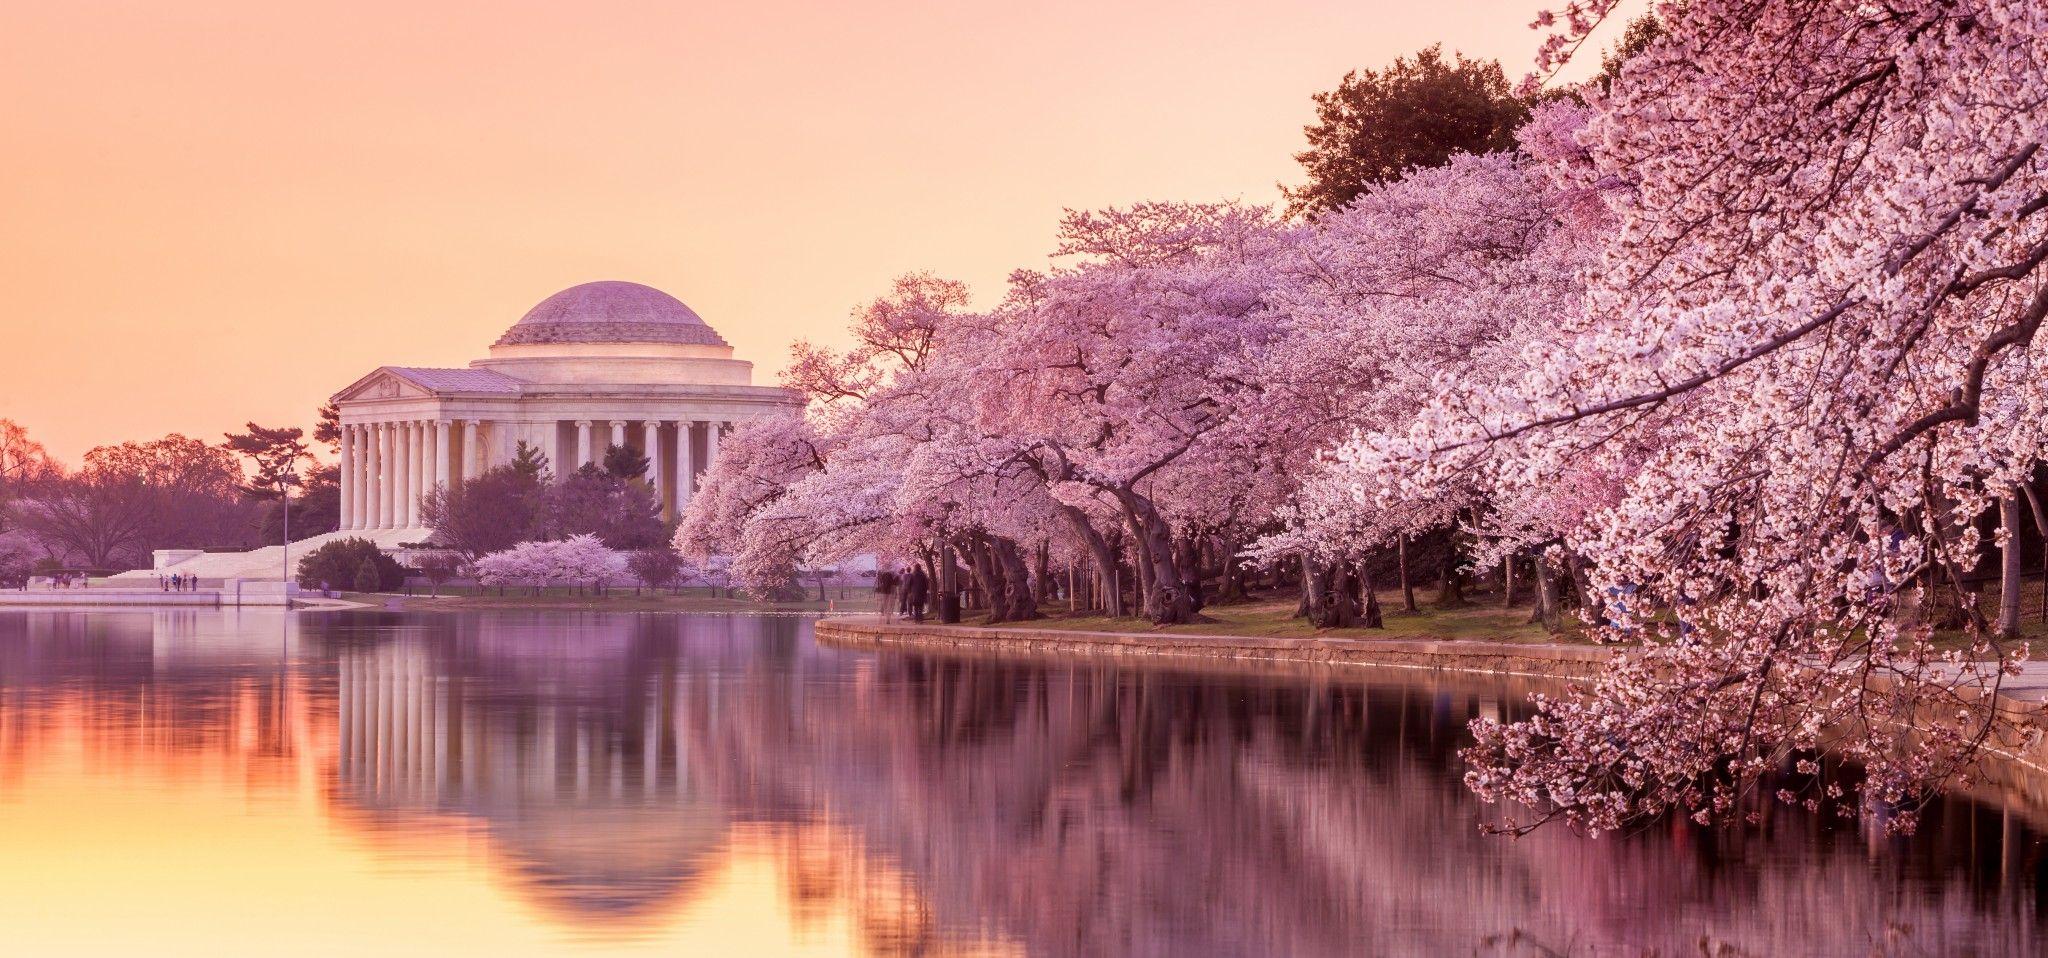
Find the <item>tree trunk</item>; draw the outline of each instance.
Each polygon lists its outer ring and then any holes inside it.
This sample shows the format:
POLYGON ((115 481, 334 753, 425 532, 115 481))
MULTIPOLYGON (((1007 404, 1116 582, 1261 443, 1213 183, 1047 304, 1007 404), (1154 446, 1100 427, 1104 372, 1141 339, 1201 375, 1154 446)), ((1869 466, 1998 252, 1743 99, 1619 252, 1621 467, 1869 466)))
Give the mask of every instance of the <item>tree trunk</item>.
POLYGON ((1006 590, 1002 569, 997 564, 991 544, 983 537, 977 535, 968 539, 961 548, 969 561, 969 568, 980 591, 986 598, 989 625, 1007 621, 1008 608, 1003 594, 1006 590))
POLYGON ((1377 629, 1384 628, 1382 609, 1377 599, 1377 590, 1368 563, 1359 563, 1360 585, 1364 600, 1359 623, 1363 627, 1377 629))
POLYGON ((2000 586, 2001 591, 1996 627, 1997 634, 2005 638, 2016 638, 2019 634, 2021 611, 2021 592, 2023 576, 2023 544, 2021 532, 2021 519, 2017 495, 2009 491, 1999 499, 2000 522, 2005 535, 2003 547, 2000 586))
POLYGON ((1308 618, 1312 621, 1319 604, 1311 598, 1314 588, 1311 558, 1303 552, 1299 559, 1302 573, 1299 585, 1297 606, 1292 616, 1294 618, 1308 618))
POLYGON ((1185 594, 1192 614, 1200 612, 1206 603, 1202 585, 1204 579, 1201 546, 1196 536, 1190 535, 1182 538, 1176 546, 1176 567, 1180 576, 1178 583, 1185 594))
POLYGON ((1398 573, 1403 596, 1404 610, 1411 613, 1418 611, 1414 587, 1410 574, 1408 559, 1408 535, 1404 533, 1397 538, 1398 573))
POLYGON ((1352 572, 1351 562, 1341 561, 1332 566, 1328 578, 1330 596, 1328 602, 1329 620, 1326 627, 1335 628, 1346 628, 1356 626, 1359 616, 1359 604, 1355 577, 1352 572))
POLYGON ((1141 573, 1150 579, 1149 589, 1144 596, 1144 606, 1148 617, 1155 625, 1182 624, 1192 620, 1193 612, 1188 596, 1179 586, 1179 575, 1174 563, 1171 530, 1151 503, 1138 494, 1126 491, 1119 496, 1138 534, 1144 568, 1141 573))
POLYGON ((1511 551, 1503 560, 1503 597, 1502 604, 1504 608, 1510 608, 1514 605, 1516 583, 1514 555, 1511 551))
POLYGON ((1567 555, 1566 562, 1575 587, 1579 594, 1582 607, 1590 622, 1599 623, 1605 622, 1604 602, 1595 592, 1586 569, 1583 559, 1575 554, 1567 555))
POLYGON ((1530 622, 1539 623, 1549 632, 1558 632, 1560 627, 1558 600, 1554 575, 1543 555, 1539 551, 1534 558, 1534 569, 1536 580, 1535 605, 1530 622))
POLYGON ((1120 597, 1112 582, 1117 558, 1104 536, 1092 526, 1082 509, 1065 503, 1057 503, 1061 517, 1085 544, 1094 560, 1095 572, 1101 585, 1098 589, 1102 599, 1104 614, 1119 618, 1123 613, 1120 597))
POLYGON ((1149 617, 1153 614, 1153 595, 1156 585, 1154 580, 1155 568, 1153 563, 1151 538, 1135 516, 1129 516, 1131 529, 1137 554, 1134 563, 1134 585, 1136 593, 1136 606, 1149 617))
POLYGON ((1238 547, 1234 537, 1224 537, 1220 543, 1221 576, 1219 601, 1226 603, 1243 601, 1246 597, 1243 568, 1237 557, 1238 547))
POLYGON ((1032 588, 1032 578, 1022 547, 1009 539, 998 539, 993 546, 996 559, 1005 581, 1006 618, 1010 621, 1026 621, 1038 618, 1037 597, 1032 588))
POLYGON ((939 568, 937 578, 938 594, 927 598, 936 600, 939 621, 944 624, 957 624, 960 620, 959 604, 957 599, 958 573, 951 542, 942 541, 940 545, 939 568))
POLYGON ((1300 612, 1315 628, 1325 628, 1331 616, 1328 607, 1328 590, 1325 569, 1304 553, 1301 559, 1302 571, 1301 589, 1302 593, 1300 612))
POLYGON ((2021 488, 2024 492, 2034 519, 2036 529, 2042 541, 2042 581, 2041 614, 2044 621, 2048 621, 2048 510, 2044 510, 2042 501, 2029 482, 2022 484, 2021 488))
MULTIPOLYGON (((1041 602, 1051 600, 1057 590, 1052 571, 1049 542, 1041 541, 1033 552, 1033 582, 1032 595, 1036 601, 1041 602)), ((1032 617, 1036 618, 1036 610, 1034 606, 1032 617)))
POLYGON ((1440 608, 1451 608, 1463 606, 1466 602, 1462 589, 1462 583, 1456 560, 1455 535, 1446 538, 1444 554, 1440 566, 1440 585, 1436 605, 1440 608))

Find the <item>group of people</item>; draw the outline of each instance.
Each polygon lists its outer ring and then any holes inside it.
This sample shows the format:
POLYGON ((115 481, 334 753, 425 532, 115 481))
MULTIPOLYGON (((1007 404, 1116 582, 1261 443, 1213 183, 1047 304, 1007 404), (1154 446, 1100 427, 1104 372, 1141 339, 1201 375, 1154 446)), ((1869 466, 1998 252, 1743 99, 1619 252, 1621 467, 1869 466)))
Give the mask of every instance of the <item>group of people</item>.
POLYGON ((881 615, 887 619, 892 613, 922 623, 930 594, 930 578, 921 566, 911 564, 900 574, 894 570, 884 569, 877 575, 876 590, 880 598, 881 615), (900 588, 900 598, 893 607, 891 600, 900 588))
POLYGON ((167 576, 159 575, 160 590, 165 591, 196 591, 199 587, 199 581, 196 576, 176 573, 167 576))

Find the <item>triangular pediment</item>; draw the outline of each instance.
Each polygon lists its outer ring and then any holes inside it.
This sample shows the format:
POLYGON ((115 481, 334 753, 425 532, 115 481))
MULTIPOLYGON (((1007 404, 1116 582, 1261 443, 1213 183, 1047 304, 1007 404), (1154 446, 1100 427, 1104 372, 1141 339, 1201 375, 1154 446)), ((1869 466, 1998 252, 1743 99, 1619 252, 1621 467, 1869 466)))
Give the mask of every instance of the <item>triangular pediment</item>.
POLYGON ((434 396, 433 392, 397 373, 388 368, 380 368, 331 397, 336 403, 345 402, 387 399, 422 398, 434 396))

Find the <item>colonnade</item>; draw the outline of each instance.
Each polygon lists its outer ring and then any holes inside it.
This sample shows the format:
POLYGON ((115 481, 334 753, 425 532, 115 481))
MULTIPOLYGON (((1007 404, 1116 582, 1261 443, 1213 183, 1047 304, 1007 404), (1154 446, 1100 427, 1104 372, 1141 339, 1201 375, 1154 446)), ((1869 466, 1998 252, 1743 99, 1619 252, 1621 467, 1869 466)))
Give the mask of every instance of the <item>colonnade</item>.
MULTIPOLYGON (((424 525, 421 506, 427 494, 438 486, 483 473, 492 463, 484 440, 485 420, 433 419, 343 424, 340 439, 341 497, 341 530, 413 529, 424 525)), ((673 476, 675 512, 685 507, 692 496, 698 470, 692 438, 697 424, 705 427, 705 466, 716 458, 722 430, 731 424, 722 421, 678 420, 674 450, 662 449, 662 420, 575 420, 576 436, 573 461, 554 448, 555 423, 548 423, 541 447, 553 458, 558 474, 597 461, 606 445, 627 446, 627 426, 636 421, 643 427, 644 455, 649 459, 648 483, 658 490, 665 489, 664 476, 673 476), (601 424, 609 434, 592 435, 601 424)))
POLYGON ((452 444, 460 444, 464 462, 482 462, 481 444, 476 441, 482 424, 478 420, 459 421, 443 420, 405 420, 342 425, 340 460, 342 488, 340 529, 350 530, 405 529, 422 525, 420 506, 427 493, 450 478, 452 444))

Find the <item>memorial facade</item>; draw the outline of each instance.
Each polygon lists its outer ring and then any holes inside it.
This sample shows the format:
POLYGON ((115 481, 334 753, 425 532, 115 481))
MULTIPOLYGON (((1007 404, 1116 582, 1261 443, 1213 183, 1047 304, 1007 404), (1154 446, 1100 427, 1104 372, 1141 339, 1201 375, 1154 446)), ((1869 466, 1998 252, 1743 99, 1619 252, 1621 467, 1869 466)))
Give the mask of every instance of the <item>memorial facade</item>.
POLYGON ((732 347, 686 304, 658 289, 629 282, 601 281, 564 289, 534 307, 491 346, 488 355, 465 368, 379 367, 332 397, 340 413, 341 531, 416 530, 424 538, 421 504, 428 493, 511 461, 522 443, 541 452, 558 475, 602 459, 608 446, 630 447, 650 459, 646 481, 656 491, 665 516, 674 517, 688 504, 704 468, 717 457, 721 435, 739 421, 798 408, 802 400, 790 389, 752 384, 752 363, 734 358, 732 347))

